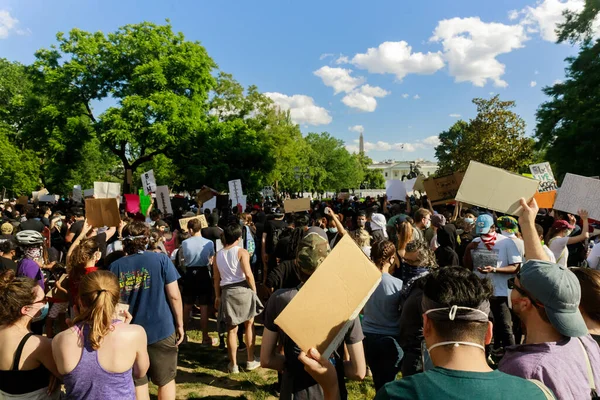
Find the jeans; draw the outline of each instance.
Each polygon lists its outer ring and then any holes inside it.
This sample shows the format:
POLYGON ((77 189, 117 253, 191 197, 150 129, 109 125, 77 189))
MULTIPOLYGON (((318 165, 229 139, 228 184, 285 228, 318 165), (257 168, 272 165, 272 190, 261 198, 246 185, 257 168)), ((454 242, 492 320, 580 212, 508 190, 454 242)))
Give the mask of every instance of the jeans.
POLYGON ((495 350, 509 346, 515 345, 515 339, 512 328, 512 319, 511 312, 508 306, 508 300, 506 296, 499 297, 494 297, 490 298, 490 306, 494 321, 493 325, 494 345, 495 350))
POLYGON ((401 363, 400 362, 403 356, 402 350, 398 344, 396 338, 388 335, 384 335, 369 333, 365 333, 364 346, 366 360, 371 370, 373 377, 376 392, 384 385, 395 380, 396 376, 400 370, 401 363))

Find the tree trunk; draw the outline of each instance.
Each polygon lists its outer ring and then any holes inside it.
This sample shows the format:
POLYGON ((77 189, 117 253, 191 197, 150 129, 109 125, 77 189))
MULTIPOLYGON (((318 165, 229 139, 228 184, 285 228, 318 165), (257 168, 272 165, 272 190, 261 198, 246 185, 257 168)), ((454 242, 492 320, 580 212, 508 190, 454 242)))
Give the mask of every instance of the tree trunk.
POLYGON ((125 167, 124 181, 123 184, 123 194, 129 194, 131 190, 132 182, 132 169, 130 166, 129 168, 125 167))

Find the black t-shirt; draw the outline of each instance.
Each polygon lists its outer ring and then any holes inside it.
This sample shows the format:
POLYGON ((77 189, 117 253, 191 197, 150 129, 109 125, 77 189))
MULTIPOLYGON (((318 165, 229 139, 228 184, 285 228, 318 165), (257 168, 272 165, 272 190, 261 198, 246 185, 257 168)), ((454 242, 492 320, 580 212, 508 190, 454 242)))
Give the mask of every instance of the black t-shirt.
POLYGON ((16 274, 17 270, 17 265, 14 261, 4 257, 0 257, 0 272, 3 272, 7 270, 13 270, 16 274))
POLYGON ((73 223, 68 231, 74 234, 74 236, 72 240, 73 241, 80 235, 83 229, 84 221, 85 220, 78 220, 73 223))
POLYGON ((40 220, 36 219, 32 219, 21 222, 20 227, 21 231, 27 230, 31 230, 36 231, 41 233, 44 230, 45 226, 40 220))
POLYGON ((266 239, 266 250, 267 254, 272 254, 274 251, 274 245, 273 241, 274 233, 278 231, 283 231, 288 225, 286 221, 282 220, 272 220, 266 222, 264 232, 267 234, 266 239))
POLYGON ((204 228, 201 230, 201 234, 204 238, 212 241, 216 252, 216 241, 220 239, 223 232, 223 230, 217 226, 214 226, 210 227, 204 228))
POLYGON ((272 288, 276 290, 283 289, 294 288, 301 284, 296 267, 295 260, 288 260, 281 262, 273 269, 268 273, 266 284, 267 288, 272 288))

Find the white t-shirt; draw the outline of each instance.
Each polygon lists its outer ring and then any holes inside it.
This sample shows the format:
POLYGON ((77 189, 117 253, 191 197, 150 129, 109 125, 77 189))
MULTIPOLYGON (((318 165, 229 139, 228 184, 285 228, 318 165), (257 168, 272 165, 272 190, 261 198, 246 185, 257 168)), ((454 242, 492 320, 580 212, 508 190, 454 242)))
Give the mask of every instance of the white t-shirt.
POLYGON ((543 247, 543 249, 546 254, 549 258, 552 263, 556 263, 556 257, 555 257, 553 252, 544 244, 543 247))
POLYGON ((594 247, 592 249, 587 259, 587 264, 588 262, 589 267, 597 270, 600 269, 600 243, 596 243, 594 247))
MULTIPOLYGON (((496 265, 490 265, 493 267, 504 267, 510 265, 522 263, 522 258, 516 245, 512 240, 499 234, 498 233, 496 243, 490 252, 496 253, 496 265)), ((478 247, 472 252, 475 267, 474 272, 483 279, 490 279, 494 287, 494 296, 499 297, 506 297, 508 294, 507 280, 515 276, 514 274, 494 273, 483 274, 478 272, 475 260, 476 258, 475 253, 479 251, 488 252, 487 248, 480 238, 476 238, 472 241, 478 243, 478 247)))
POLYGON ((567 247, 569 237, 558 237, 558 236, 551 239, 547 245, 554 255, 556 260, 556 263, 562 266, 566 267, 569 255, 569 251, 567 247))
POLYGON ((216 257, 218 269, 221 277, 220 284, 221 287, 232 284, 238 283, 247 279, 241 267, 241 262, 238 254, 240 247, 234 246, 228 249, 223 249, 218 252, 216 257))

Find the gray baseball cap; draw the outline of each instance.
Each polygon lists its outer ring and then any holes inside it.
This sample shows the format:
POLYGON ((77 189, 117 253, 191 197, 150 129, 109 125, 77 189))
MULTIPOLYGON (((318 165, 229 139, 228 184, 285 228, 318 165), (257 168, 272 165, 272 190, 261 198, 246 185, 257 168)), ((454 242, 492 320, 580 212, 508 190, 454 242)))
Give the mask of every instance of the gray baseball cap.
POLYGON ((576 275, 566 267, 546 261, 530 260, 522 265, 519 275, 519 281, 522 287, 536 300, 543 304, 547 315, 553 327, 561 334, 568 337, 580 337, 588 334, 588 330, 579 309, 579 305, 581 297, 581 288, 576 275))

